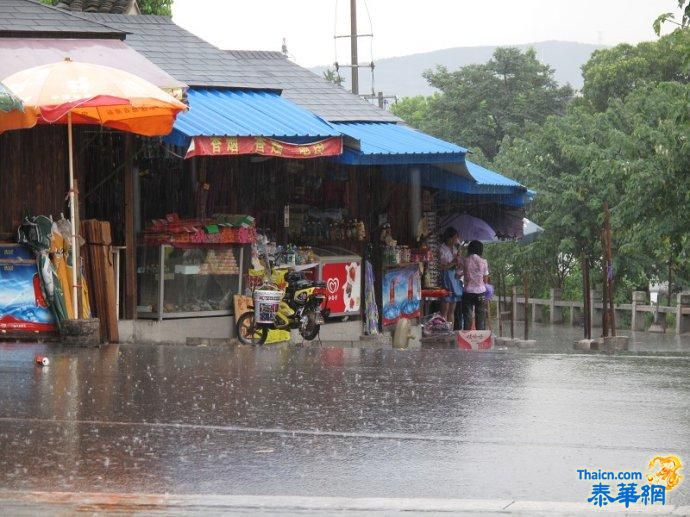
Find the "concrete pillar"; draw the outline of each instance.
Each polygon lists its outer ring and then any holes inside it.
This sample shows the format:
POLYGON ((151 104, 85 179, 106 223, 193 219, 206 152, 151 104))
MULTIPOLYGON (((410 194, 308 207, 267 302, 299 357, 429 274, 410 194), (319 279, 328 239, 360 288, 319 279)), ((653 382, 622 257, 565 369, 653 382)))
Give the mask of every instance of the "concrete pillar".
MULTIPOLYGON (((549 316, 551 324, 559 323, 563 323, 563 312, 562 307, 556 306, 554 302, 562 300, 562 289, 555 288, 550 290, 550 316, 549 316)), ((572 323, 572 311, 571 313, 571 325, 572 323)))
POLYGON ((518 311, 517 292, 517 287, 513 286, 512 289, 511 298, 512 308, 513 320, 516 321, 519 319, 518 311))
POLYGON ((638 313, 637 309, 637 305, 642 305, 646 303, 646 292, 642 291, 634 291, 632 299, 631 324, 631 331, 641 331, 645 330, 644 325, 645 327, 644 313, 638 313))
POLYGON ((414 240, 416 238, 417 227, 422 215, 421 206, 422 202, 421 195, 421 170, 417 167, 411 167, 409 173, 409 179, 410 215, 410 234, 414 240))
POLYGON ((602 322, 603 311, 602 307, 595 307, 595 304, 602 306, 603 300, 603 294, 601 290, 596 290, 592 289, 591 292, 591 309, 592 313, 591 315, 592 327, 597 327, 601 326, 602 322))
POLYGON ((684 309, 690 309, 690 292, 682 292, 677 295, 676 331, 677 334, 682 334, 690 332, 690 314, 683 314, 684 309))
POLYGON ((573 326, 577 325, 578 326, 582 325, 583 319, 584 309, 578 304, 573 303, 570 307, 570 324, 573 326))
POLYGON ((615 316, 615 325, 617 329, 623 329, 623 318, 626 312, 626 310, 617 308, 614 308, 615 316))

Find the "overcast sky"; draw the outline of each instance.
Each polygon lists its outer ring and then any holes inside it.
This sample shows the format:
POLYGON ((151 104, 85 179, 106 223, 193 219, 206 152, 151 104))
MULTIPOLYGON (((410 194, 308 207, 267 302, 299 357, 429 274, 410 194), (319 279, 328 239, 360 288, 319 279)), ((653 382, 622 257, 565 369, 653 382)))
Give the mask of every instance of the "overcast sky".
MULTIPOLYGON (((550 40, 573 41, 611 45, 623 42, 634 43, 655 38, 651 24, 661 12, 678 12, 676 0, 364 0, 358 0, 359 33, 374 32, 373 42, 367 38, 360 39, 360 62, 459 46, 506 45, 550 40)), ((349 40, 340 40, 336 48, 333 37, 335 33, 349 33, 349 0, 174 0, 173 17, 175 22, 222 49, 279 50, 285 37, 290 55, 302 66, 311 66, 349 62, 349 40)))

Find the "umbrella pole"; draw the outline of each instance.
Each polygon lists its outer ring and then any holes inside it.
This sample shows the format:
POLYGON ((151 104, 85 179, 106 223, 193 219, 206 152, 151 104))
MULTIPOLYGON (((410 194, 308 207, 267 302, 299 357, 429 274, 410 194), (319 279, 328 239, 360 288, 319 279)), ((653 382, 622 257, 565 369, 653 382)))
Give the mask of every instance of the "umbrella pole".
POLYGON ((68 121, 68 142, 69 176, 69 188, 71 231, 72 262, 72 298, 73 312, 75 319, 79 319, 78 306, 78 295, 77 272, 79 265, 79 250, 77 246, 76 220, 75 216, 76 212, 76 205, 74 181, 73 145, 72 115, 69 111, 67 115, 68 121))

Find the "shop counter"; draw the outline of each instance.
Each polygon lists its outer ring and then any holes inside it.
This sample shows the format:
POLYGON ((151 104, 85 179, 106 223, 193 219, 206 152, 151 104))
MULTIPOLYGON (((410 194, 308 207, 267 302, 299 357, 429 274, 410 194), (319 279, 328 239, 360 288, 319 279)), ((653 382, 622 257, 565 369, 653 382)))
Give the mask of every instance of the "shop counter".
POLYGON ((222 316, 231 315, 233 311, 233 295, 242 293, 245 270, 245 255, 249 246, 238 244, 190 244, 175 246, 168 244, 140 246, 138 250, 138 295, 137 312, 139 318, 159 319, 222 316))

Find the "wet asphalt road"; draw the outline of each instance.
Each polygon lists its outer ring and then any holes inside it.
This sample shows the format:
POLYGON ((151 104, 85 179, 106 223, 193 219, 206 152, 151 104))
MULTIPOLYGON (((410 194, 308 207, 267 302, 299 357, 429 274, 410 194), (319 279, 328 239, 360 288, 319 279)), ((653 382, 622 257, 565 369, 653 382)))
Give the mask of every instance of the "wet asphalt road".
MULTIPOLYGON (((537 329, 542 345, 535 351, 503 350, 481 353, 452 350, 406 350, 323 347, 250 348, 113 345, 96 350, 67 350, 44 345, 0 344, 0 489, 13 497, 30 491, 57 492, 303 496, 358 498, 412 498, 571 502, 585 503, 593 483, 577 479, 577 469, 646 472, 647 461, 656 454, 676 454, 690 464, 690 339, 637 335, 630 353, 614 356, 570 353, 572 339, 561 327, 537 329), (33 355, 46 352, 52 363, 45 369, 33 365, 33 355)), ((668 495, 674 505, 690 505, 690 485, 687 481, 668 495)))

